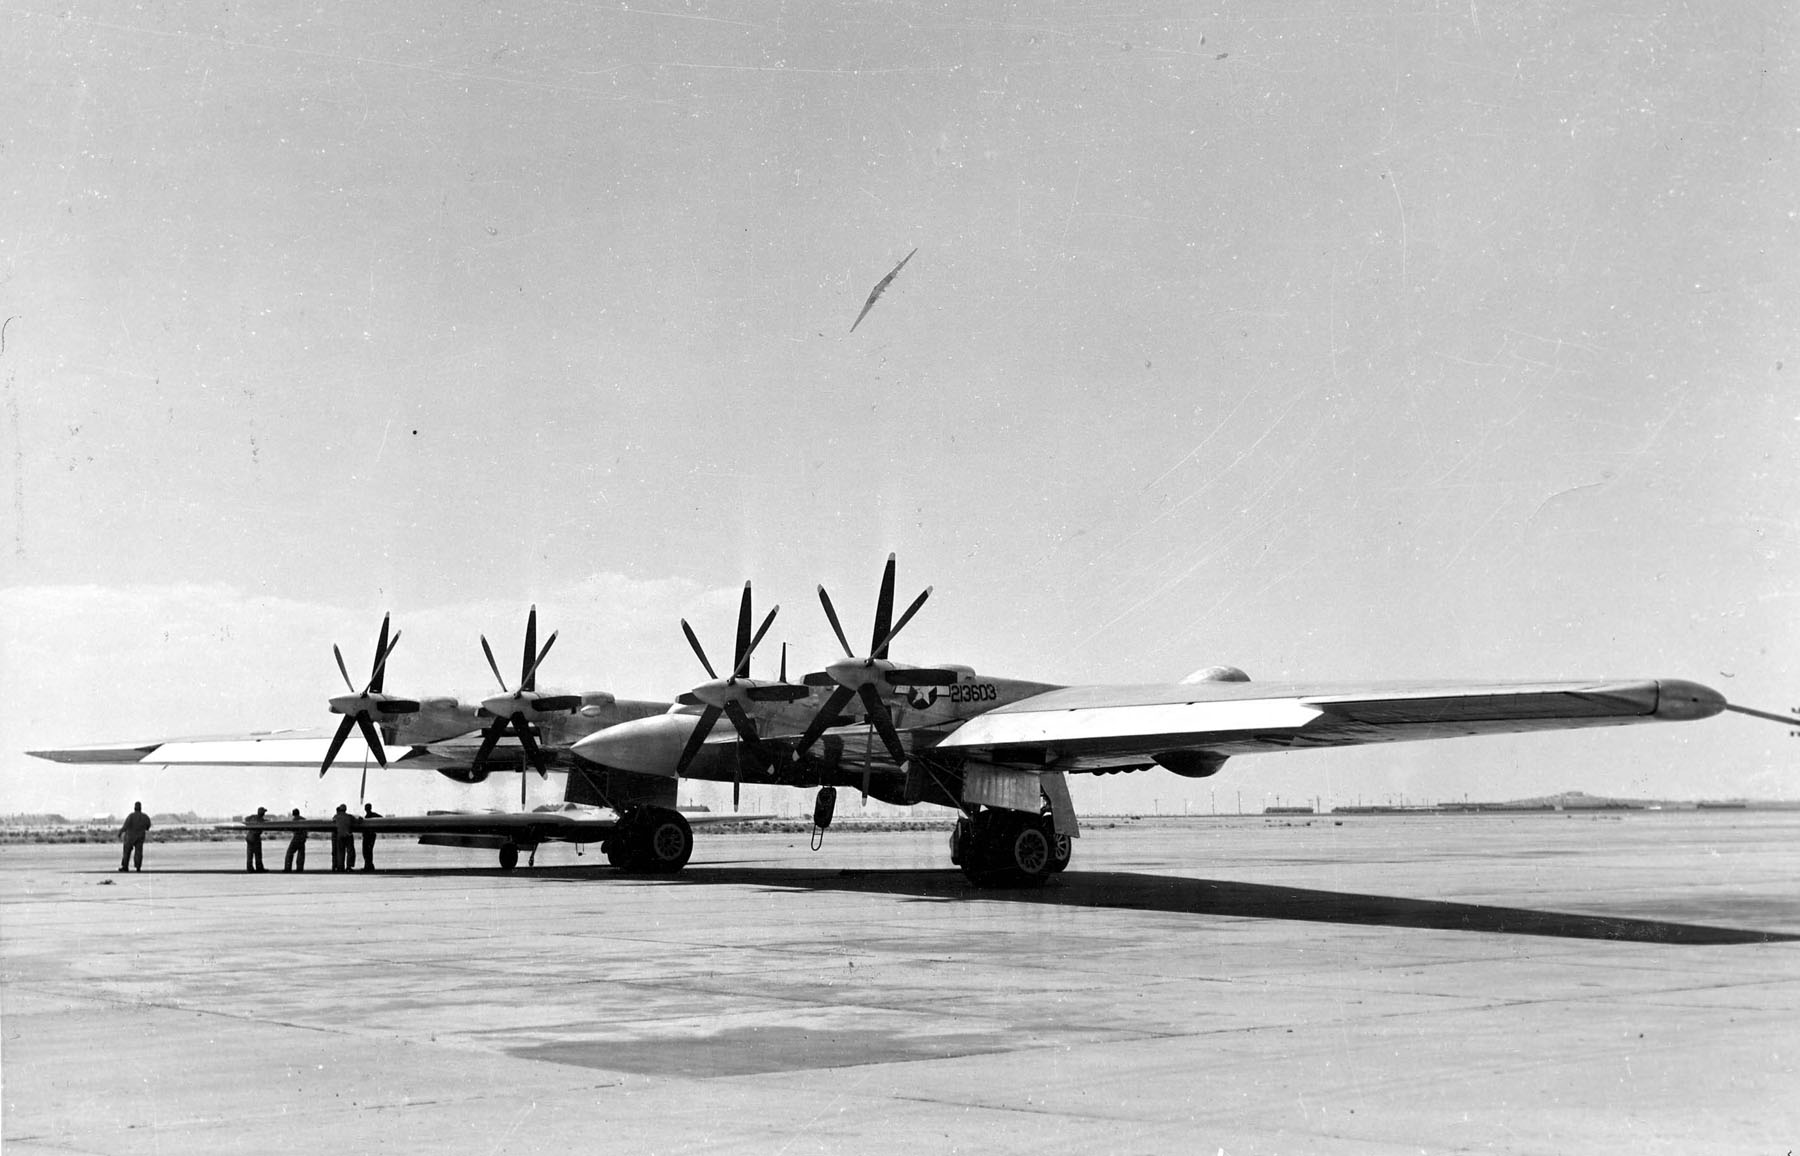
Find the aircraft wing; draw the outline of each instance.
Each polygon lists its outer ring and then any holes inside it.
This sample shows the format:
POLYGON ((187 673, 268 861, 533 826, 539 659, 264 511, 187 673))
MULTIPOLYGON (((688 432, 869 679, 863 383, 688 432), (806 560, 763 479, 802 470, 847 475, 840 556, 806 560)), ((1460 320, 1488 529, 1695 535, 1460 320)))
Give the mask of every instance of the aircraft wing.
POLYGON ((1228 682, 1063 688, 1013 702, 971 719, 938 743, 935 749, 964 752, 996 762, 1038 762, 1076 771, 1156 763, 1201 775, 1218 768, 1194 761, 1269 751, 1705 718, 1725 708, 1724 698, 1709 688, 1681 680, 1595 680, 1545 682, 1387 683, 1348 685, 1228 682), (1166 761, 1156 757, 1174 752, 1186 754, 1166 761))
MULTIPOLYGON (((70 764, 135 764, 147 766, 282 767, 320 767, 331 742, 332 732, 316 729, 299 729, 198 737, 27 751, 33 757, 70 764)), ((479 746, 478 735, 423 745, 385 744, 384 751, 389 766, 409 766, 428 770, 469 767, 479 746)), ((354 734, 344 743, 336 764, 351 767, 367 759, 371 765, 376 761, 360 737, 354 734)), ((495 749, 489 763, 490 770, 516 770, 523 757, 516 744, 510 743, 495 749)), ((553 762, 564 747, 558 743, 544 748, 553 762)))
MULTIPOLYGON (((293 729, 247 733, 94 745, 82 747, 28 751, 31 756, 64 763, 101 764, 269 766, 319 766, 332 736, 330 731, 318 729, 293 729)), ((360 738, 346 744, 345 761, 363 756, 360 738)))

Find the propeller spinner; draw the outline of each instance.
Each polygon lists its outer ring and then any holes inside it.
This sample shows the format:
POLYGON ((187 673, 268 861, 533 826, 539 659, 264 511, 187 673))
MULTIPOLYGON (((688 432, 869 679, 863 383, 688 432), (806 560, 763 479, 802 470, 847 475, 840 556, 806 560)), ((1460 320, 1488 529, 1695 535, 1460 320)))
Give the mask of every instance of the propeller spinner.
POLYGON ((896 557, 889 553, 878 598, 869 654, 865 658, 854 655, 824 586, 817 587, 821 603, 846 657, 830 664, 822 674, 807 675, 808 685, 836 687, 801 737, 794 752, 798 755, 811 747, 854 697, 861 700, 867 719, 896 763, 905 763, 906 756, 884 696, 892 688, 906 686, 951 685, 957 681, 958 671, 936 668, 899 667, 888 660, 889 646, 931 595, 930 586, 920 593, 896 622, 892 622, 896 557))
POLYGON ((349 676, 341 651, 335 643, 332 648, 339 670, 350 693, 329 699, 329 710, 345 716, 336 731, 321 765, 321 777, 330 769, 353 727, 359 729, 370 752, 381 766, 386 767, 384 746, 374 725, 373 714, 388 716, 416 712, 421 708, 419 702, 386 695, 383 691, 386 662, 400 639, 399 631, 389 637, 390 616, 384 614, 369 680, 362 691, 358 692, 349 676))

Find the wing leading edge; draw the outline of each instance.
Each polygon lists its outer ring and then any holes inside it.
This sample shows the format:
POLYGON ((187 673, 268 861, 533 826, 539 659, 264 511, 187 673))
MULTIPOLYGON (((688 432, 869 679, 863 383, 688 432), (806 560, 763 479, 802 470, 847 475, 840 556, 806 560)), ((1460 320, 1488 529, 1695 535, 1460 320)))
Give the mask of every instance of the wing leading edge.
POLYGON ((984 751, 995 761, 1005 761, 1009 752, 1041 751, 1069 770, 1132 759, 1151 761, 1159 752, 1192 751, 1227 757, 1255 752, 1706 718, 1726 708, 1723 696, 1700 684, 1668 679, 1474 683, 1396 683, 1343 686, 1312 684, 1199 683, 1120 687, 1072 687, 1024 699, 976 717, 937 744, 938 749, 984 751))

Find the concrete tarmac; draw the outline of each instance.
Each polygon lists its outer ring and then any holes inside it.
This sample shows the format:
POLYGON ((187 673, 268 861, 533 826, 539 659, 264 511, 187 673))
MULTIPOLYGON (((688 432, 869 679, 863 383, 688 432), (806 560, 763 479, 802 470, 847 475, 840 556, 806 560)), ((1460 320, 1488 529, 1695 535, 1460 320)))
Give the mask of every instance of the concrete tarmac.
POLYGON ((117 875, 117 844, 0 848, 0 1005, 6 1154, 481 1152, 486 1153, 992 1153, 1789 1152, 1800 1143, 1800 814, 1662 812, 1611 816, 1092 821, 1068 873, 1039 893, 974 892, 947 863, 943 831, 831 832, 816 855, 803 834, 699 835, 694 864, 671 879, 625 878, 564 846, 545 850, 536 869, 499 873, 490 854, 383 841, 374 873, 243 874, 240 844, 150 844, 142 874, 117 875))

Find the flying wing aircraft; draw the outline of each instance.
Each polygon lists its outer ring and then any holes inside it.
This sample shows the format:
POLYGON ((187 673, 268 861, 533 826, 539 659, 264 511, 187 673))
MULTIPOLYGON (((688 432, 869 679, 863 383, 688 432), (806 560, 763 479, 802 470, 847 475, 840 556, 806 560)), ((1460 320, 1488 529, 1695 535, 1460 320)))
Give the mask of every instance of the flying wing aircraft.
MULTIPOLYGON (((823 587, 818 598, 845 657, 797 682, 769 680, 751 678, 749 660, 775 618, 773 609, 753 635, 749 583, 740 606, 733 668, 721 679, 686 621, 682 632, 710 678, 671 704, 615 699, 611 694, 551 695, 535 691, 535 674, 556 637, 535 649, 535 608, 529 618, 519 688, 508 690, 484 638, 483 649, 503 692, 474 709, 449 699, 388 697, 382 687, 391 642, 384 622, 369 683, 359 694, 336 654, 351 694, 330 701, 344 717, 335 734, 290 732, 29 752, 56 761, 194 765, 313 765, 324 751, 323 771, 359 730, 372 757, 437 771, 461 782, 478 782, 500 767, 524 773, 567 773, 567 801, 611 807, 626 838, 599 832, 627 870, 678 870, 692 851, 690 824, 671 819, 679 779, 766 785, 819 789, 814 822, 829 825, 838 787, 853 787, 886 803, 943 805, 961 813, 951 834, 951 858, 977 886, 1034 885, 1067 866, 1078 827, 1066 776, 1164 770, 1190 779, 1212 776, 1233 756, 1296 749, 1701 719, 1729 710, 1800 726, 1800 718, 1739 707, 1700 683, 1665 678, 1336 684, 1254 682, 1234 667, 1210 667, 1174 684, 1071 686, 989 676, 963 664, 909 665, 890 659, 891 644, 931 595, 928 587, 894 620, 895 558, 888 556, 868 650, 856 654, 823 587)), ((505 830, 461 832, 506 840, 505 830)))

